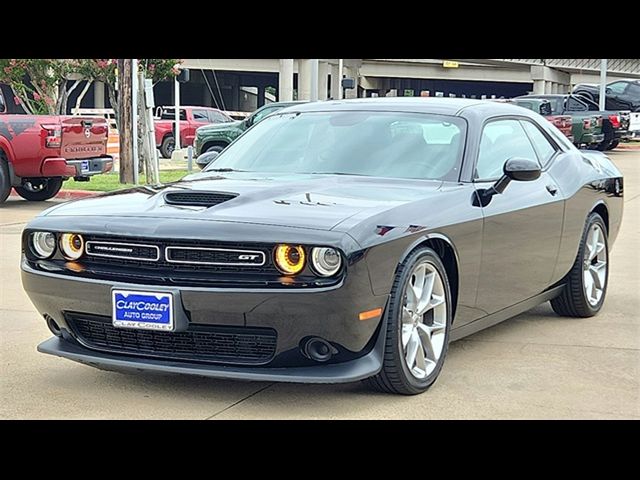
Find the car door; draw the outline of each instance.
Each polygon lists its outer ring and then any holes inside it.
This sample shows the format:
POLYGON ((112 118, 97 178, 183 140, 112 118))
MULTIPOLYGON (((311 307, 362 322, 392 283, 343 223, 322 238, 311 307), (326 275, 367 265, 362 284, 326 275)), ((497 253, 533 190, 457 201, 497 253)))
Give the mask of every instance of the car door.
MULTIPOLYGON (((556 182, 544 168, 538 180, 524 182, 512 181, 502 194, 493 195, 490 202, 482 207, 483 217, 483 227, 480 273, 475 306, 490 314, 529 298, 541 292, 549 286, 559 249, 563 223, 564 203, 556 182)), ((502 174, 503 165, 508 158, 523 157, 537 161, 544 167, 560 150, 531 120, 515 117, 501 117, 486 123, 483 128, 474 175, 476 190, 490 188, 502 174)))
POLYGON ((626 102, 625 91, 628 85, 628 82, 620 81, 618 82, 614 82, 606 86, 606 108, 614 110, 630 110, 630 105, 627 100, 626 102))
POLYGON ((209 124, 210 122, 207 110, 201 109, 193 109, 192 111, 193 121, 189 123, 189 127, 185 133, 186 145, 192 145, 195 137, 195 130, 201 126, 209 124))

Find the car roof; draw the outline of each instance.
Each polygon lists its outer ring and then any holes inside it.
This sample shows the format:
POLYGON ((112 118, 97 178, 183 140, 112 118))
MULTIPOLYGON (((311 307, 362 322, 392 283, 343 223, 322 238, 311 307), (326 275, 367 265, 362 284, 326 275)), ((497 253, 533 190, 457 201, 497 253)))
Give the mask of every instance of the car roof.
POLYGON ((464 110, 479 108, 487 113, 498 114, 521 113, 523 109, 513 104, 483 100, 440 97, 379 97, 377 98, 365 98, 311 102, 289 107, 283 112, 312 112, 349 110, 353 111, 362 110, 428 113, 457 116, 464 110))

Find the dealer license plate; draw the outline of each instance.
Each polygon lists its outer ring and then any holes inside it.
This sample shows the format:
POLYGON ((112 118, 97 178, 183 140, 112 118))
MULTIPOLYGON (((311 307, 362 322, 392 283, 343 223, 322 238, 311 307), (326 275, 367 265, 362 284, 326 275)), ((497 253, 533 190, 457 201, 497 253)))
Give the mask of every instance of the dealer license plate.
POLYGON ((172 331, 174 328, 174 320, 173 297, 172 293, 120 290, 114 289, 112 292, 113 314, 113 326, 118 327, 153 330, 172 331))
POLYGON ((81 173, 88 173, 90 170, 90 162, 87 160, 85 160, 81 162, 81 173))

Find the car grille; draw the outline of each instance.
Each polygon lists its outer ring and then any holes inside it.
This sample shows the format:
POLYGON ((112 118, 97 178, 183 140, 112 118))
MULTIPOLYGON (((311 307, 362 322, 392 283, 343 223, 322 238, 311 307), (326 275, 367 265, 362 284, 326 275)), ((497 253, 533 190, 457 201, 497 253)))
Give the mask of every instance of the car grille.
POLYGON ((119 328, 113 326, 110 318, 90 315, 68 314, 67 321, 74 335, 81 343, 90 348, 128 354, 194 362, 241 364, 264 364, 269 362, 275 354, 277 335, 275 330, 266 328, 190 325, 188 330, 183 332, 164 332, 119 328))
POLYGON ((165 194, 165 201, 167 204, 178 205, 211 207, 235 198, 238 195, 234 193, 212 192, 197 192, 192 191, 188 192, 170 192, 165 194))
POLYGON ((136 239, 112 236, 85 235, 87 254, 82 261, 88 268, 104 266, 130 267, 137 273, 166 271, 175 276, 184 273, 231 273, 280 275, 271 258, 272 245, 259 243, 244 244, 217 242, 205 242, 193 240, 136 239))

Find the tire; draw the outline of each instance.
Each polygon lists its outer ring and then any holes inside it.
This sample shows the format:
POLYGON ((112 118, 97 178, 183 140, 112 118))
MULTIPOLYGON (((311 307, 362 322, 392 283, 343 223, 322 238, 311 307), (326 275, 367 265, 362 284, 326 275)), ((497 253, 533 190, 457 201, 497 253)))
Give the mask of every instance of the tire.
MULTIPOLYGON (((365 380, 371 387, 384 392, 407 395, 414 395, 426 391, 436 380, 442 368, 448 348, 452 310, 450 284, 444 267, 438 255, 431 248, 420 248, 411 253, 398 269, 383 322, 381 334, 386 335, 385 347, 382 370, 376 375, 365 380), (412 302, 409 290, 418 279, 421 265, 425 267, 425 282, 431 274, 435 273, 430 304, 436 298, 444 300, 441 304, 428 309, 422 316, 406 314, 409 310, 405 306, 411 306, 412 302), (408 366, 409 348, 416 344, 412 367, 408 366), (421 352, 426 361, 420 362, 421 352), (427 343, 431 346, 430 353, 426 347, 427 343), (422 362, 424 369, 419 368, 422 362)), ((423 292, 428 295, 424 289, 428 287, 428 282, 424 285, 423 292)))
POLYGON ((174 136, 170 135, 163 138, 162 143, 160 147, 160 151, 163 158, 170 159, 173 151, 175 147, 175 141, 174 136))
POLYGON ((604 302, 608 285, 608 278, 609 270, 608 265, 609 253, 607 231, 604 221, 599 214, 593 212, 587 217, 577 256, 573 265, 565 280, 566 284, 560 295, 551 300, 551 306, 558 315, 572 317, 590 317, 596 315, 600 310, 604 302), (589 259, 594 244, 592 234, 593 230, 599 230, 599 240, 596 244, 597 255, 589 259), (599 294, 592 288, 588 297, 587 292, 591 284, 596 287, 599 282, 602 288, 599 294), (587 281, 588 276, 592 277, 591 282, 587 281), (588 261, 590 266, 585 270, 588 261))
POLYGON ((9 173, 8 165, 4 157, 0 155, 0 204, 4 203, 8 197, 11 191, 11 181, 9 173))
POLYGON ((26 186, 14 187, 17 193, 23 198, 30 201, 45 201, 55 196, 60 190, 63 183, 63 179, 59 177, 47 178, 40 179, 43 183, 41 188, 37 188, 30 183, 26 186))
POLYGON ((619 139, 615 139, 611 141, 611 143, 607 146, 606 150, 612 150, 616 148, 619 145, 620 141, 619 139))
POLYGON ((226 146, 218 145, 214 145, 206 149, 205 153, 212 152, 221 152, 225 147, 226 146))

